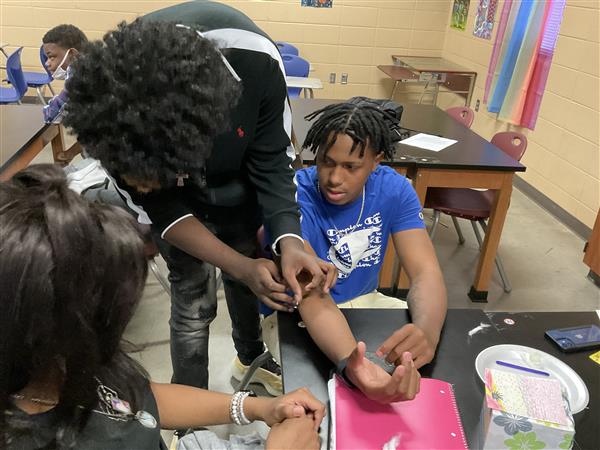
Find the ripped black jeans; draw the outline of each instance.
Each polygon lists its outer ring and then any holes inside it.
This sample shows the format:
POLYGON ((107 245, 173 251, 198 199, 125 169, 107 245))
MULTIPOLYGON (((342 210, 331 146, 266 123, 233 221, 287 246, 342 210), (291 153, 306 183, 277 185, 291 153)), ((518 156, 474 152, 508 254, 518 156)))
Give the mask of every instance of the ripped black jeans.
MULTIPOLYGON (((217 312, 216 278, 214 266, 198 259, 172 246, 156 235, 155 240, 169 268, 171 289, 170 347, 173 370, 172 382, 208 389, 208 361, 209 327, 217 312)), ((233 330, 232 335, 235 348, 242 363, 247 365, 264 351, 259 314, 259 301, 250 289, 226 273, 222 273, 225 295, 233 330)), ((210 213, 197 214, 196 217, 220 239, 237 251, 249 257, 255 257, 257 252, 256 232, 260 222, 254 218, 256 210, 244 213, 243 208, 213 208, 210 213), (244 222, 234 222, 244 217, 244 222)))

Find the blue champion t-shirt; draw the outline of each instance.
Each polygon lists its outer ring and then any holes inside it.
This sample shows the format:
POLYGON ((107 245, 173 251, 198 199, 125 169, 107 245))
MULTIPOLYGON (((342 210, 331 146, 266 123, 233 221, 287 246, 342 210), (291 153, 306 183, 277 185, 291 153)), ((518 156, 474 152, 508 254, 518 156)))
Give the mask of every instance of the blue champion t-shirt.
POLYGON ((362 195, 348 205, 334 205, 326 201, 317 189, 317 172, 315 167, 299 170, 296 174, 298 189, 298 200, 301 210, 301 223, 303 238, 309 242, 319 257, 334 264, 339 272, 338 279, 330 294, 338 304, 375 290, 378 284, 378 276, 390 235, 404 230, 425 228, 422 216, 422 208, 415 191, 407 179, 389 167, 380 165, 370 175, 365 186, 365 203, 361 217, 362 195))

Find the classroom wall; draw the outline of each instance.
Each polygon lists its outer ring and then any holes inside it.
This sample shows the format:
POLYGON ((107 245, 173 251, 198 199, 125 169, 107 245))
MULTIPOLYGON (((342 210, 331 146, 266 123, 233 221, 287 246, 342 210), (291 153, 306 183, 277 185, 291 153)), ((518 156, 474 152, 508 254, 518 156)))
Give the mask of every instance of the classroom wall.
MULTIPOLYGON (((374 97, 388 97, 393 83, 375 67, 379 64, 391 64, 390 54, 442 56, 476 70, 478 75, 472 108, 482 96, 493 41, 476 38, 471 34, 478 0, 471 0, 468 27, 464 32, 448 28, 452 0, 335 0, 333 9, 300 8, 300 0, 226 0, 222 2, 242 10, 275 39, 294 43, 312 64, 311 76, 319 77, 324 83, 324 90, 315 92, 318 98, 347 98, 354 95, 368 95, 374 97), (348 85, 340 85, 340 73, 349 73, 348 85), (336 84, 328 84, 331 71, 337 74, 336 84)), ((520 176, 587 226, 592 227, 599 205, 600 180, 599 145, 599 30, 600 2, 596 0, 568 1, 549 80, 535 131, 521 130, 529 137, 529 147, 523 159, 528 171, 520 176)), ((61 23, 72 23, 81 27, 91 39, 99 38, 122 20, 131 21, 137 16, 179 2, 175 1, 98 1, 82 0, 50 1, 2 0, 0 7, 0 41, 25 46, 23 60, 26 70, 39 70, 38 48, 43 34, 50 28, 61 23)), ((481 106, 472 128, 488 139, 497 131, 510 129, 510 125, 497 120, 481 106)), ((440 106, 460 105, 462 101, 452 95, 440 95, 440 106)), ((402 101, 418 100, 418 96, 405 95, 397 98, 402 101)), ((499 18, 502 2, 495 17, 499 18)))
MULTIPOLYGON (((354 95, 367 95, 386 98, 391 93, 392 82, 375 67, 379 64, 392 64, 391 54, 418 54, 440 56, 443 46, 450 3, 446 0, 390 0, 386 1, 364 0, 335 0, 332 9, 300 7, 300 0, 221 0, 226 3, 243 11, 276 40, 283 40, 298 46, 302 55, 312 63, 311 75, 323 80, 325 88, 317 94, 324 98, 347 98, 354 95), (341 73, 348 73, 348 85, 340 84, 341 73), (330 72, 336 73, 336 84, 328 84, 330 72)), ((2 0, 0 8, 0 41, 24 46, 23 62, 26 70, 39 70, 38 50, 42 36, 50 27, 63 23, 72 23, 78 26, 91 38, 98 38, 122 20, 131 21, 137 16, 179 2, 175 1, 98 1, 78 0, 56 1, 20 1, 2 0)))
MULTIPOLYGON (((488 139, 496 132, 513 129, 523 132, 528 138, 528 147, 522 161, 527 168, 527 172, 518 175, 587 226, 592 229, 600 203, 599 124, 600 76, 600 2, 596 0, 579 1, 567 0, 556 49, 535 130, 522 129, 497 120, 495 114, 488 113, 482 103, 471 129, 488 139)), ((465 31, 447 28, 443 56, 478 72, 475 93, 471 107, 475 108, 475 102, 482 99, 495 32, 489 41, 475 37, 472 33, 478 1, 471 0, 467 26, 465 31)), ((504 2, 500 2, 496 15, 498 19, 504 2)), ((440 105, 453 99, 441 98, 440 105)), ((461 104, 455 99, 454 104, 461 104)))

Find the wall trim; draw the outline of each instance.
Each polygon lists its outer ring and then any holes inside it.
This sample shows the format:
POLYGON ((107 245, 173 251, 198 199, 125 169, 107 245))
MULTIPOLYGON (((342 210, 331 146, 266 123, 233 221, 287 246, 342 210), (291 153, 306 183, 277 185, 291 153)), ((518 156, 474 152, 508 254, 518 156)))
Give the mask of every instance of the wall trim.
POLYGON ((587 226, 556 203, 544 194, 518 176, 513 177, 513 185, 520 191, 553 216, 585 241, 587 242, 591 235, 591 228, 587 226))

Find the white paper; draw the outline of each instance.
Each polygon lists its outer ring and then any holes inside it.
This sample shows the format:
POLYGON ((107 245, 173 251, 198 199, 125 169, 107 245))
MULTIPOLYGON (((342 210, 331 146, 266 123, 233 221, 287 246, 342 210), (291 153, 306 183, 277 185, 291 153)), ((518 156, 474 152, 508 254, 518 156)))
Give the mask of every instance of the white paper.
POLYGON ((407 145, 424 149, 437 152, 442 150, 452 145, 458 141, 454 140, 424 133, 420 133, 415 135, 401 141, 401 143, 407 145))

